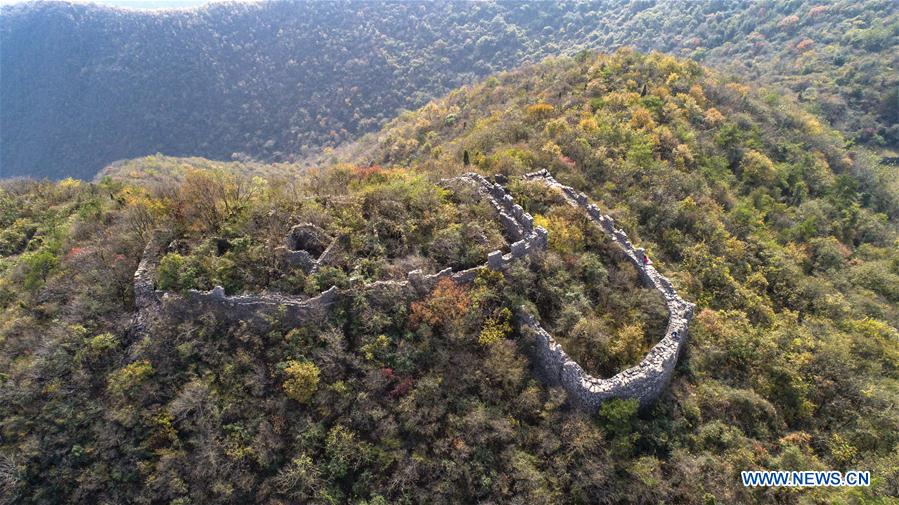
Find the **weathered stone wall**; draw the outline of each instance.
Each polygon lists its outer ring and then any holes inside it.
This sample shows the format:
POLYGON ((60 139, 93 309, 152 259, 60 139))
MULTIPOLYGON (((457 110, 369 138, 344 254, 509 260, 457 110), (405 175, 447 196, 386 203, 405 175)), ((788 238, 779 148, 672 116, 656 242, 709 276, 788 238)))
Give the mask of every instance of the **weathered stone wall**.
POLYGON ((547 380, 564 388, 575 402, 588 409, 596 409, 602 401, 611 398, 636 398, 644 408, 655 401, 669 383, 678 359, 688 335, 688 325, 693 313, 694 305, 680 298, 668 279, 662 275, 650 264, 644 264, 644 250, 634 248, 623 230, 615 228, 613 219, 609 216, 602 214, 596 206, 590 203, 587 196, 555 180, 548 171, 543 170, 525 175, 525 178, 542 182, 561 191, 571 205, 584 209, 591 221, 613 241, 637 267, 645 284, 660 291, 665 299, 669 315, 669 320, 664 337, 650 351, 638 365, 627 369, 608 379, 595 378, 583 370, 539 324, 533 316, 522 311, 517 315, 521 329, 535 337, 537 345, 535 356, 547 380))
POLYGON ((322 266, 327 265, 331 262, 333 257, 336 256, 336 251, 338 250, 339 238, 334 238, 318 258, 314 262, 310 270, 310 273, 314 273, 322 266))
POLYGON ((134 274, 133 282, 134 290, 134 299, 135 307, 139 310, 158 305, 159 301, 155 288, 155 280, 159 259, 159 251, 162 249, 161 240, 155 236, 147 243, 144 249, 141 260, 134 274))
POLYGON ((468 173, 449 181, 465 181, 475 185, 481 194, 485 196, 494 208, 505 235, 510 244, 510 251, 505 254, 500 250, 489 252, 486 264, 455 275, 454 279, 466 279, 475 275, 464 273, 487 267, 493 270, 505 270, 515 260, 531 254, 539 250, 546 250, 548 234, 545 229, 534 225, 533 217, 517 204, 500 183, 491 183, 481 175, 474 173, 468 173))
POLYGON ((160 304, 160 299, 155 289, 155 280, 159 259, 159 254, 162 248, 163 238, 155 232, 143 250, 141 259, 133 277, 134 300, 135 310, 127 332, 128 340, 137 340, 143 337, 151 325, 151 321, 158 311, 160 304))
MULTIPOLYGON (((321 321, 346 292, 333 287, 316 297, 308 299, 274 294, 227 296, 220 285, 209 291, 190 290, 184 294, 156 291, 154 286, 160 246, 148 245, 135 277, 135 290, 142 293, 142 300, 154 300, 157 307, 161 301, 166 312, 173 316, 186 317, 212 313, 222 321, 268 324, 275 321, 288 326, 297 326, 304 322, 321 321)), ((453 181, 471 184, 490 201, 499 216, 505 216, 505 232, 516 239, 508 254, 497 251, 490 254, 495 257, 489 268, 504 269, 514 260, 545 247, 547 235, 545 229, 533 227, 533 219, 518 206, 500 185, 491 184, 479 174, 466 174, 445 183, 453 181)), ((382 289, 399 290, 410 296, 422 296, 431 291, 439 280, 445 277, 459 283, 473 282, 480 270, 487 269, 488 265, 480 266, 454 273, 450 267, 434 274, 425 274, 418 270, 410 271, 405 281, 379 281, 368 285, 354 286, 350 289, 377 292, 382 289)), ((327 263, 339 240, 333 239, 320 257, 315 258, 306 250, 292 251, 282 246, 285 254, 313 273, 319 265, 327 263)), ((305 231, 311 225, 299 225, 292 229, 287 239, 288 245, 297 243, 292 238, 299 226, 305 231)))
MULTIPOLYGON (((134 278, 136 314, 135 327, 144 327, 148 310, 162 307, 170 313, 184 317, 213 314, 221 320, 233 323, 270 324, 275 321, 289 327, 305 323, 325 320, 334 305, 356 290, 362 290, 377 298, 379 293, 391 292, 406 297, 420 297, 431 291, 440 279, 449 278, 458 283, 471 283, 483 269, 505 271, 515 260, 546 249, 548 235, 545 229, 534 226, 533 218, 518 205, 500 184, 492 184, 479 174, 470 173, 441 182, 448 184, 459 182, 473 184, 481 195, 485 196, 494 208, 510 245, 507 254, 499 250, 489 253, 486 264, 458 272, 448 268, 433 274, 425 274, 418 270, 410 271, 404 281, 380 281, 342 291, 332 287, 314 298, 306 299, 275 294, 227 296, 220 285, 209 291, 190 290, 184 295, 154 290, 155 272, 161 247, 154 239, 148 244, 134 278)), ((546 381, 563 386, 577 406, 594 409, 607 398, 637 398, 644 407, 657 398, 669 382, 687 334, 687 326, 692 315, 693 305, 679 297, 669 281, 650 265, 643 266, 643 250, 634 248, 623 231, 615 228, 612 218, 603 214, 582 194, 557 182, 546 170, 524 176, 529 179, 541 181, 560 190, 571 204, 584 209, 593 222, 611 238, 637 266, 644 282, 664 294, 669 313, 669 323, 664 337, 637 366, 628 369, 609 379, 597 379, 585 372, 539 324, 533 316, 520 309, 517 318, 522 332, 531 335, 536 340, 535 359, 546 381)), ((317 260, 305 251, 289 251, 306 253, 303 259, 311 262, 310 271, 327 259, 337 240, 334 240, 317 260)))
POLYGON ((220 285, 209 291, 189 290, 184 296, 171 293, 162 293, 162 302, 165 310, 180 317, 188 317, 209 314, 214 314, 218 320, 233 323, 243 322, 260 325, 267 325, 275 321, 289 327, 298 326, 304 323, 325 320, 331 307, 338 299, 340 292, 336 287, 332 287, 314 298, 304 299, 289 296, 268 294, 260 295, 225 296, 224 290, 220 285))

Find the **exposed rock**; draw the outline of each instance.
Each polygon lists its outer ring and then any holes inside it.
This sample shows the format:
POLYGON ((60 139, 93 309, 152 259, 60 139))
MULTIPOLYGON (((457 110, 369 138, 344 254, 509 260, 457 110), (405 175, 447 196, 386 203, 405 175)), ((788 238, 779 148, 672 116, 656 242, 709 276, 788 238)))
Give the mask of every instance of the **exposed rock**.
POLYGON ((166 253, 175 253, 179 254, 184 255, 188 254, 190 250, 190 245, 185 241, 180 239, 177 239, 170 241, 165 250, 166 253))
POLYGON ((292 227, 286 237, 286 246, 289 251, 306 251, 311 256, 316 259, 322 254, 332 241, 325 231, 313 224, 309 223, 303 223, 292 227))
POLYGON ((303 250, 299 251, 292 251, 284 247, 278 247, 276 251, 284 264, 290 267, 299 268, 308 274, 316 266, 317 262, 315 258, 307 251, 303 250))
POLYGON ((285 240, 286 246, 277 248, 277 252, 284 264, 290 267, 299 268, 308 273, 313 273, 322 264, 326 264, 335 250, 338 240, 330 238, 325 231, 310 223, 294 225, 288 233, 285 240))

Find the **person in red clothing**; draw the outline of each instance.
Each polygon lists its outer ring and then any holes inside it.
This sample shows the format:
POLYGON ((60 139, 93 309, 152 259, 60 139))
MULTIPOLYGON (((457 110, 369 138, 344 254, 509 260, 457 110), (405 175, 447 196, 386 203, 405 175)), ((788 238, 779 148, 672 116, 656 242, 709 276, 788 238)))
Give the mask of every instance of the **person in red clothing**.
POLYGON ((646 267, 650 262, 650 261, 647 254, 645 253, 644 252, 642 261, 644 269, 646 268, 646 267))

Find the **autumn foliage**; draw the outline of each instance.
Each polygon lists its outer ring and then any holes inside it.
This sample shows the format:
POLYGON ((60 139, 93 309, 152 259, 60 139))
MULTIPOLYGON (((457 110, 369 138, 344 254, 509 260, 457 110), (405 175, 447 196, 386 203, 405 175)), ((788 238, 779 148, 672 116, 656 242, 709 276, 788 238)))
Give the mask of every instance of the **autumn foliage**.
POLYGON ((432 327, 444 326, 458 320, 466 314, 471 304, 470 296, 466 288, 447 278, 442 278, 428 297, 420 302, 414 302, 411 307, 410 323, 414 325, 426 324, 432 327))

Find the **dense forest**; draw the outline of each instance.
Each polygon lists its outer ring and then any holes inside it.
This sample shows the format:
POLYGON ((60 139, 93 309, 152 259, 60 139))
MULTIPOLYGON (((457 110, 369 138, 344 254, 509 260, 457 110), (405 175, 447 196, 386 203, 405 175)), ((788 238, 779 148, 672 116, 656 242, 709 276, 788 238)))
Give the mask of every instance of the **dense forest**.
POLYGON ((899 493, 899 331, 898 180, 869 155, 846 151, 844 138, 790 98, 725 77, 689 60, 622 49, 608 56, 584 52, 495 75, 395 119, 378 133, 334 155, 356 160, 299 171, 293 166, 151 156, 115 164, 95 182, 6 180, 0 190, 0 503, 635 503, 891 503, 899 493), (633 363, 658 337, 663 312, 638 284, 635 271, 550 189, 517 176, 543 167, 587 195, 614 218, 696 308, 687 350, 665 395, 644 412, 631 400, 611 400, 592 413, 573 409, 562 389, 545 385, 533 371, 531 343, 508 316, 513 307, 531 304, 547 327, 596 375, 607 375, 633 363), (134 274, 148 241, 165 238, 154 283, 174 296, 219 285, 229 294, 276 292, 303 298, 335 285, 353 294, 324 320, 288 327, 276 316, 263 325, 228 324, 218 316, 160 312, 145 332, 134 331, 134 274), (470 285, 441 281, 430 293, 411 298, 357 288, 372 282, 397 280, 414 268, 425 272, 476 265, 505 240, 488 206, 464 188, 447 187, 441 180, 467 171, 504 175, 510 192, 549 234, 548 251, 518 262, 506 275, 480 274, 470 285), (873 485, 863 488, 743 488, 738 472, 749 469, 868 469, 873 485), (340 245, 331 263, 312 273, 282 265, 275 254, 287 231, 305 222, 340 245))
POLYGON ((796 96, 805 108, 819 114, 854 141, 876 148, 895 149, 899 141, 897 79, 899 15, 894 0, 758 2, 624 1, 571 2, 275 2, 215 4, 200 9, 147 13, 80 4, 41 2, 3 7, 0 13, 0 126, 0 177, 23 176, 89 179, 111 161, 158 153, 229 160, 295 161, 377 128, 399 110, 417 108, 430 99, 489 74, 560 53, 572 54, 585 47, 609 52, 623 45, 684 56, 796 96))

